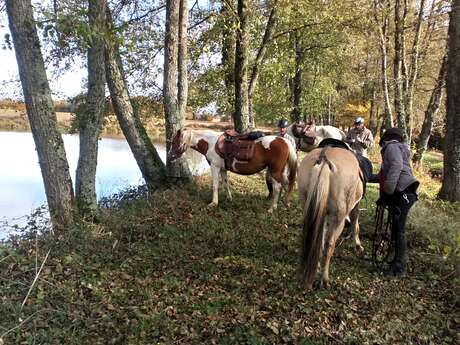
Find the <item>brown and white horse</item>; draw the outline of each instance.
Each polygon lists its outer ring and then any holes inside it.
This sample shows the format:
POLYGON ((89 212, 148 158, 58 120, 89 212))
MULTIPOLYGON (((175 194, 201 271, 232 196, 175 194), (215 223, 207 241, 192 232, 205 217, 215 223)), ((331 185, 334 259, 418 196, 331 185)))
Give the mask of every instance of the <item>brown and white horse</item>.
POLYGON ((330 125, 317 126, 312 124, 301 125, 303 131, 307 132, 311 132, 312 136, 312 142, 308 142, 304 139, 299 137, 296 132, 296 126, 300 126, 295 123, 288 127, 287 133, 292 136, 297 144, 298 149, 305 152, 309 152, 318 147, 319 143, 324 139, 329 138, 340 140, 346 140, 346 134, 340 129, 330 125))
POLYGON ((172 140, 171 150, 168 154, 171 159, 177 159, 190 147, 203 154, 210 165, 211 171, 213 196, 212 201, 209 206, 218 206, 218 194, 219 176, 222 181, 223 186, 226 191, 228 199, 232 201, 232 197, 229 187, 227 175, 227 170, 243 175, 250 175, 261 171, 268 167, 269 178, 273 181, 274 189, 271 206, 268 212, 273 212, 277 207, 278 200, 282 187, 286 192, 286 201, 294 186, 297 170, 297 155, 295 149, 289 141, 283 138, 271 135, 254 140, 254 153, 252 157, 249 161, 239 161, 235 159, 229 164, 225 165, 225 160, 220 156, 216 150, 216 143, 218 138, 223 134, 211 131, 197 131, 189 129, 182 129, 177 131, 172 140))
POLYGON ((301 276, 302 282, 307 289, 311 289, 320 261, 322 261, 322 275, 321 284, 327 286, 329 281, 329 264, 335 248, 336 242, 344 228, 346 221, 350 221, 353 230, 356 249, 360 252, 364 251, 359 238, 359 203, 363 195, 363 181, 358 161, 352 152, 342 148, 325 146, 325 148, 318 148, 307 154, 300 164, 298 177, 299 199, 304 208, 303 218, 301 276))

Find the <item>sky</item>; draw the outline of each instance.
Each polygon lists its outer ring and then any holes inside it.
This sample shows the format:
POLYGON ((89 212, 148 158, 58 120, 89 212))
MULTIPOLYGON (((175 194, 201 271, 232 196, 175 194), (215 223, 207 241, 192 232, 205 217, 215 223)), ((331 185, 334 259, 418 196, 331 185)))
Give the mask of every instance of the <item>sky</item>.
MULTIPOLYGON (((86 70, 82 68, 83 62, 81 61, 75 65, 69 70, 55 78, 51 78, 52 74, 52 70, 47 70, 47 73, 51 89, 55 98, 63 99, 74 96, 83 91, 83 81, 86 77, 86 70)), ((21 97, 18 69, 14 50, 4 49, 0 49, 0 98, 16 98, 21 97)), ((7 25, 6 15, 3 13, 0 17, 0 47, 2 47, 5 40, 5 34, 9 34, 9 29, 7 25)))
MULTIPOLYGON (((9 33, 8 23, 6 11, 0 11, 0 99, 5 98, 22 99, 22 93, 14 50, 2 49, 5 44, 5 35, 9 33)), ((56 99, 67 99, 87 90, 84 85, 87 77, 87 72, 84 61, 77 60, 70 70, 63 72, 62 74, 56 75, 50 67, 47 67, 47 74, 53 96, 56 99)), ((211 0, 198 0, 199 5, 203 7, 213 7, 211 0)), ((189 0, 189 6, 192 7, 196 0, 189 0)), ((162 81, 160 76, 156 84, 161 85, 162 81)), ((159 55, 157 59, 163 59, 159 55)), ((205 58, 209 61, 209 56, 205 58)))

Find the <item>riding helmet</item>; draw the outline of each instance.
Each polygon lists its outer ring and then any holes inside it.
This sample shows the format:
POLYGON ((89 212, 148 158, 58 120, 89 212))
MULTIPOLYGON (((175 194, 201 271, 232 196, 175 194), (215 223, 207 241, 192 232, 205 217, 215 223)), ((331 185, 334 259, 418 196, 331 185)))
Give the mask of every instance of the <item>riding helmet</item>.
POLYGON ((364 123, 364 119, 361 117, 357 117, 355 120, 354 124, 362 124, 364 123))
POLYGON ((285 128, 289 126, 289 122, 285 119, 280 119, 278 122, 278 127, 281 128, 285 128))

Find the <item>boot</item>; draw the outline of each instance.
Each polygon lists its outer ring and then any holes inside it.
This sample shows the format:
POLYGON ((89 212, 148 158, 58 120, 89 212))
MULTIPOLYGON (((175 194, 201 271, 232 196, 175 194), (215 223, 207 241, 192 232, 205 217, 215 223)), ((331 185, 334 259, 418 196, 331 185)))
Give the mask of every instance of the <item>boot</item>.
POLYGON ((384 273, 389 276, 402 277, 406 276, 406 256, 407 246, 406 237, 404 232, 398 232, 395 237, 395 254, 394 259, 390 262, 389 267, 384 273))

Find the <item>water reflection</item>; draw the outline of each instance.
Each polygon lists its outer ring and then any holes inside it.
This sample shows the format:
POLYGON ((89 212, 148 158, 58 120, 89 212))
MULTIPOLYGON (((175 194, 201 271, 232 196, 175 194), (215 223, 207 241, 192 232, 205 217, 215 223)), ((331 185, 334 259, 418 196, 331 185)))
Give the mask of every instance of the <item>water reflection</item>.
MULTIPOLYGON (((46 202, 46 198, 35 146, 31 133, 0 132, 0 221, 8 221, 28 214, 35 208, 46 202)), ((96 191, 99 198, 113 194, 130 185, 136 185, 143 182, 141 174, 127 143, 124 139, 103 138, 99 142, 99 149, 96 179, 96 191)), ((79 139, 77 135, 64 135, 63 138, 73 182, 75 178, 75 171, 77 166, 79 150, 79 139)), ((198 175, 208 171, 209 167, 204 157, 196 151, 188 150, 186 156, 193 174, 198 175)), ((154 144, 164 162, 166 155, 164 144, 154 144)))

